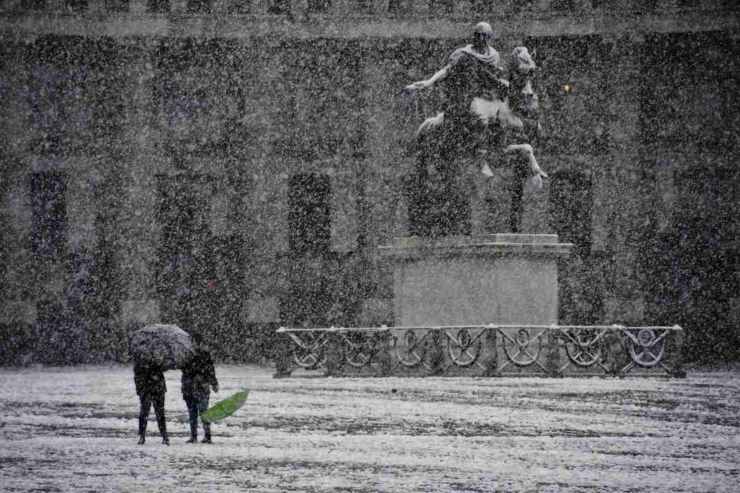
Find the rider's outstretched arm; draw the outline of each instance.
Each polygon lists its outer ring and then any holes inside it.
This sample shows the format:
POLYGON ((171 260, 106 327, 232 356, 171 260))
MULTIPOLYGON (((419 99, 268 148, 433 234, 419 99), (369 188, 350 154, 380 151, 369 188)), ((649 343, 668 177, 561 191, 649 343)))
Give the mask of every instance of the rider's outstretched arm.
POLYGON ((405 87, 408 90, 417 90, 424 89, 430 87, 440 80, 444 79, 449 74, 450 65, 446 65, 446 66, 439 70, 433 76, 428 79, 420 81, 415 82, 405 87))

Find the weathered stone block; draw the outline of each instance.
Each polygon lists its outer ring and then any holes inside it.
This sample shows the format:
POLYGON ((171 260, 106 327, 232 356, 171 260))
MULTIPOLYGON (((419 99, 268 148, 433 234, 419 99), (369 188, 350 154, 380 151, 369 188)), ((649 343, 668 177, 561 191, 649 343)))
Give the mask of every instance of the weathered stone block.
POLYGON ((558 242, 557 235, 498 234, 478 237, 449 237, 441 239, 415 238, 399 238, 391 245, 380 247, 381 254, 392 262, 394 274, 394 317, 396 326, 421 326, 501 324, 556 324, 558 313, 558 281, 557 258, 568 255, 573 245, 558 242))

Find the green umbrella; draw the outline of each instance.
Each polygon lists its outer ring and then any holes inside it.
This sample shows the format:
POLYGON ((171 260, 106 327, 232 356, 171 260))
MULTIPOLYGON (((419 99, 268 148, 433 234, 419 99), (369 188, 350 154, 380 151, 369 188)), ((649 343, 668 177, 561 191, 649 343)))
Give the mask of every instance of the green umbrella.
POLYGON ((241 408, 246 401, 249 391, 244 389, 223 400, 216 403, 201 415, 202 422, 210 423, 217 422, 231 415, 241 408))

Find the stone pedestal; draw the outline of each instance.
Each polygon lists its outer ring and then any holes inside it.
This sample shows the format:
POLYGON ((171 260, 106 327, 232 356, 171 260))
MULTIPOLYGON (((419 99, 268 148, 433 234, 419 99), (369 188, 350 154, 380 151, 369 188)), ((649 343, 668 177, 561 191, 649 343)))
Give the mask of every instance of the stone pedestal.
POLYGON ((390 245, 380 247, 381 254, 393 263, 394 283, 394 325, 398 327, 499 324, 556 324, 558 320, 558 282, 557 259, 569 255, 572 244, 558 242, 557 235, 496 234, 476 237, 448 237, 436 239, 415 237, 399 238, 390 245))

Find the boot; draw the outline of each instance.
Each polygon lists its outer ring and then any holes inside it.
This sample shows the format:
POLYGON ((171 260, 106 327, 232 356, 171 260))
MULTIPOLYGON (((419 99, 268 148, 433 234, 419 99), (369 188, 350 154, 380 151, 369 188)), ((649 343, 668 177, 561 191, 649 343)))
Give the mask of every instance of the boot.
POLYGON ((145 418, 139 417, 139 438, 138 444, 142 446, 145 442, 145 438, 147 425, 147 419, 145 418))
POLYGON ((188 443, 196 443, 197 441, 197 432, 193 433, 192 431, 191 434, 190 439, 185 442, 188 443))
POLYGON ((163 413, 157 416, 158 425, 162 439, 162 443, 169 446, 169 440, 166 425, 166 421, 163 413))
POLYGON ((190 439, 185 443, 197 443, 197 421, 196 419, 195 424, 191 419, 190 424, 190 439))
POLYGON ((212 443, 211 436, 210 428, 210 424, 205 424, 205 422, 203 426, 204 428, 204 438, 201 443, 209 444, 212 443))

